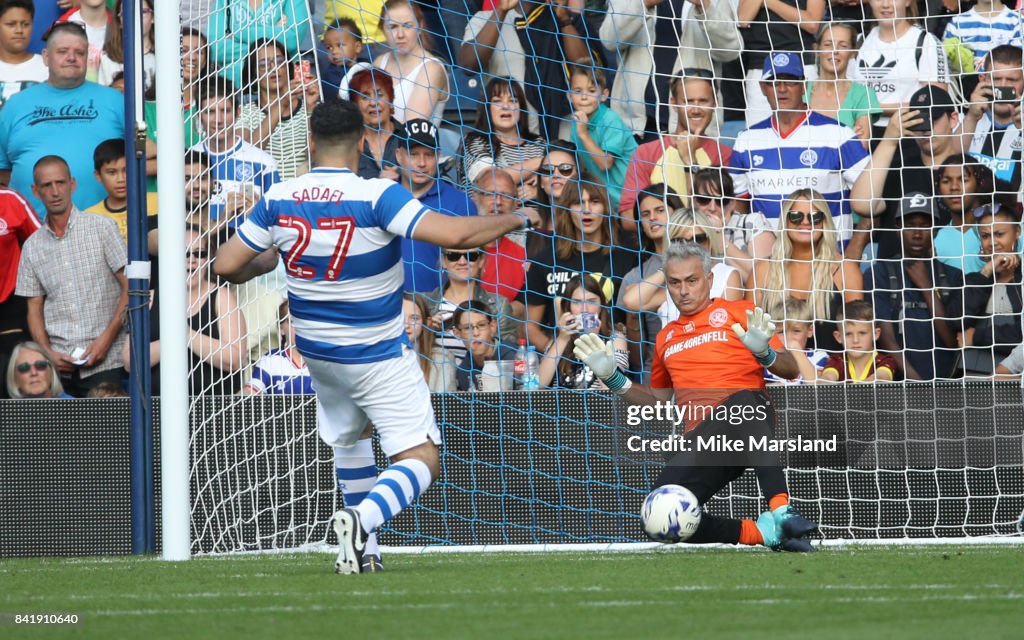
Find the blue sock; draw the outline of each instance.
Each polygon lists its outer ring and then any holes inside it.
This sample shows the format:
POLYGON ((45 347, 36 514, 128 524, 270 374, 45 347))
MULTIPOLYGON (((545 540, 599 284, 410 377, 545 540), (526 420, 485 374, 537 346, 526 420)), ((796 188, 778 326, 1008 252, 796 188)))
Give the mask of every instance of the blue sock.
MULTIPOLYGON (((344 498, 345 507, 355 507, 363 501, 377 480, 377 473, 371 439, 364 439, 358 441, 353 447, 347 448, 335 447, 335 460, 337 484, 344 498)), ((379 551, 376 534, 370 534, 363 554, 379 555, 379 551)))
POLYGON ((371 533, 385 522, 390 520, 419 497, 429 486, 432 480, 429 469, 425 463, 415 459, 407 459, 393 464, 381 473, 372 489, 364 500, 357 506, 364 530, 371 533))

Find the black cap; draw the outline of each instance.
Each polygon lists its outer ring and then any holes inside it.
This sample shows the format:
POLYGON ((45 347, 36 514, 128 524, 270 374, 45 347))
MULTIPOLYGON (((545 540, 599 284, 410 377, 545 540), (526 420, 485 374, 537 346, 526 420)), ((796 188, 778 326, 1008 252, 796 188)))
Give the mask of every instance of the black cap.
POLYGON ((916 110, 921 112, 926 121, 922 124, 910 128, 914 131, 931 131, 933 122, 943 115, 956 112, 957 104, 946 90, 934 85, 927 85, 920 88, 911 95, 909 102, 909 110, 916 110))
POLYGON ((417 145, 436 150, 439 148, 439 144, 437 127, 431 122, 425 119, 414 119, 407 121, 404 125, 409 146, 417 145))
POLYGON ((935 211, 933 198, 922 192, 911 192, 901 199, 897 217, 901 219, 913 214, 922 214, 934 219, 935 217, 935 211))

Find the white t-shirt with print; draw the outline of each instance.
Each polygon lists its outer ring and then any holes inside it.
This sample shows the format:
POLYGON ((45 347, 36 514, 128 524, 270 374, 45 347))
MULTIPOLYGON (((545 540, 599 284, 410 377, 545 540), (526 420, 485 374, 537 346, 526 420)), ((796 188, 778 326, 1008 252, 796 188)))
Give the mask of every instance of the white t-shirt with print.
MULTIPOLYGON (((864 41, 854 62, 850 67, 848 74, 851 79, 864 82, 874 90, 880 104, 906 103, 914 92, 925 84, 937 82, 949 83, 950 79, 947 60, 940 41, 933 35, 925 32, 918 26, 912 25, 903 36, 891 43, 881 40, 879 27, 873 28, 864 41), (919 57, 917 51, 922 32, 924 36, 919 57)), ((876 123, 877 127, 888 124, 888 117, 882 117, 876 123)))

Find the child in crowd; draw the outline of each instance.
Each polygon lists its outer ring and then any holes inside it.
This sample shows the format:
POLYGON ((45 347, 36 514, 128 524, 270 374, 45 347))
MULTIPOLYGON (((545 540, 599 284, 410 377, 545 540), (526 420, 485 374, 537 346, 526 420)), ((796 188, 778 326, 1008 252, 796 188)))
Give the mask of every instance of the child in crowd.
POLYGON ((57 22, 75 22, 82 25, 86 31, 88 41, 87 68, 86 80, 94 82, 98 80, 99 70, 107 34, 108 25, 113 21, 113 15, 106 5, 106 0, 79 0, 77 7, 73 7, 59 18, 57 22))
POLYGON ((765 379, 768 384, 814 384, 825 364, 829 359, 829 354, 824 351, 806 348, 808 339, 813 333, 813 317, 811 308, 807 301, 794 298, 789 298, 767 311, 777 324, 776 333, 797 362, 800 372, 799 376, 790 380, 783 379, 765 369, 765 379))
POLYGON ((615 112, 605 104, 609 95, 606 73, 602 69, 591 66, 587 60, 580 60, 569 65, 569 97, 572 107, 572 122, 571 141, 578 147, 586 172, 602 179, 607 188, 612 211, 618 210, 627 168, 637 145, 631 130, 615 112))
MULTIPOLYGON (((94 152, 94 160, 95 176, 107 193, 107 197, 86 209, 87 213, 94 213, 112 219, 117 225, 122 239, 127 242, 127 200, 128 196, 125 143, 123 139, 108 139, 97 146, 94 152)), ((157 216, 157 195, 154 191, 147 194, 147 216, 157 216)))
POLYGON ((352 18, 339 18, 325 28, 321 41, 321 46, 318 52, 320 58, 319 67, 321 78, 321 94, 325 99, 339 95, 342 99, 349 99, 348 90, 350 78, 360 71, 371 68, 371 63, 358 60, 363 51, 363 34, 352 18))
POLYGON ((48 71, 40 55, 27 52, 32 36, 32 29, 34 14, 34 3, 30 0, 0 0, 0 109, 9 98, 30 85, 45 82, 48 78, 48 71))
POLYGON ((539 367, 538 376, 541 385, 549 388, 588 389, 606 389, 604 383, 596 377, 587 365, 574 357, 574 349, 579 336, 594 332, 604 340, 611 339, 617 365, 624 371, 629 369, 629 359, 628 342, 621 325, 614 327, 610 309, 614 294, 614 288, 610 279, 598 273, 578 274, 567 283, 563 296, 557 299, 557 326, 553 338, 545 351, 539 367))
POLYGON ((263 393, 275 395, 287 395, 294 394, 311 395, 315 393, 312 386, 310 373, 302 355, 294 349, 295 333, 289 313, 288 301, 283 301, 278 308, 279 322, 279 333, 281 346, 260 357, 253 368, 251 378, 243 390, 243 395, 255 395, 263 393))
MULTIPOLYGON (((123 41, 123 26, 122 22, 123 0, 118 0, 115 6, 114 18, 107 30, 97 78, 99 84, 110 86, 118 72, 124 75, 125 47, 123 41)), ((142 10, 143 72, 144 92, 155 91, 155 44, 153 26, 154 0, 141 0, 142 10)))
POLYGON ((878 353, 874 348, 881 331, 875 326, 872 305, 868 302, 860 300, 847 303, 837 319, 841 324, 843 330, 834 332, 835 339, 844 347, 845 357, 842 353, 832 355, 825 364, 820 379, 832 382, 842 382, 847 381, 853 383, 895 380, 899 369, 897 362, 891 355, 878 353))
POLYGON ((514 360, 516 356, 516 347, 496 341, 497 325, 493 311, 485 302, 470 300, 459 305, 453 313, 452 322, 456 334, 463 340, 467 354, 456 364, 456 387, 458 391, 482 390, 482 372, 486 361, 514 360))
POLYGON ((191 149, 209 154, 213 176, 219 187, 211 199, 210 216, 219 215, 223 206, 223 213, 230 220, 239 222, 268 188, 280 181, 276 162, 270 154, 243 140, 235 129, 239 112, 238 93, 230 81, 217 77, 201 84, 197 105, 200 125, 205 139, 191 149))
POLYGON ((968 48, 974 53, 974 66, 976 70, 981 70, 984 64, 985 55, 998 45, 1009 44, 1018 47, 1024 47, 1024 17, 1017 11, 1012 10, 999 0, 976 0, 974 6, 952 18, 945 28, 942 39, 948 44, 949 39, 955 39, 956 43, 968 48))

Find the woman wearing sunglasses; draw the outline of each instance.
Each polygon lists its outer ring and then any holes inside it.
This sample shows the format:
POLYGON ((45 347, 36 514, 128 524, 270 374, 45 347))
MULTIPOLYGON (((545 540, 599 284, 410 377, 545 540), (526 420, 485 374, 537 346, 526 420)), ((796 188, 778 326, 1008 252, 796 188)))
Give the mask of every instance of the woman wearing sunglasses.
POLYGON ((549 144, 548 149, 537 172, 537 184, 532 194, 524 193, 523 201, 527 203, 526 207, 536 211, 541 221, 527 237, 527 252, 535 250, 548 241, 542 236, 550 234, 554 221, 553 207, 568 182, 580 178, 579 161, 574 143, 563 140, 555 140, 549 144))
POLYGON ((17 399, 73 398, 64 392, 63 386, 55 372, 55 365, 43 348, 35 342, 28 341, 20 343, 14 347, 6 372, 6 385, 9 398, 17 399))
POLYGON ((747 298, 763 309, 776 307, 789 297, 808 301, 815 319, 814 348, 829 351, 842 351, 841 347, 834 338, 835 318, 843 302, 863 299, 863 276, 855 261, 845 260, 839 250, 838 235, 827 203, 821 194, 811 189, 800 189, 791 194, 782 205, 782 222, 784 226, 768 260, 759 260, 755 265, 752 281, 748 283, 747 298))
POLYGON ((436 344, 447 351, 446 357, 453 365, 467 354, 463 340, 453 332, 451 324, 452 314, 460 304, 472 300, 484 303, 495 312, 498 324, 498 333, 502 342, 508 344, 515 344, 517 327, 509 300, 503 296, 486 291, 481 285, 480 276, 485 260, 485 255, 481 250, 442 250, 439 266, 443 272, 443 286, 425 295, 428 307, 427 326, 436 332, 436 344))

